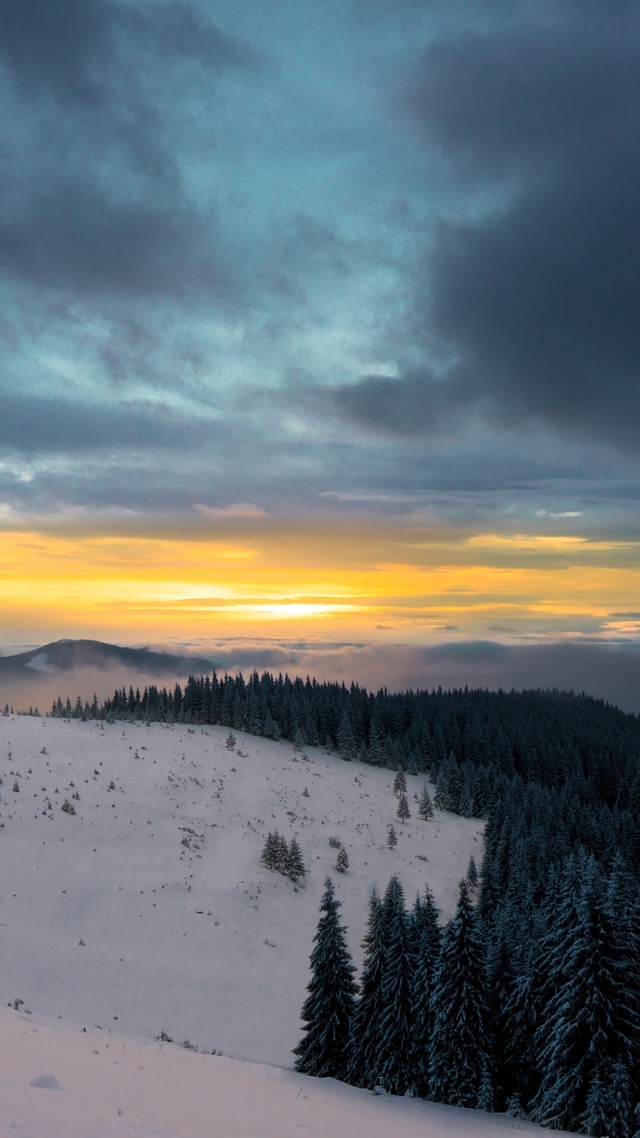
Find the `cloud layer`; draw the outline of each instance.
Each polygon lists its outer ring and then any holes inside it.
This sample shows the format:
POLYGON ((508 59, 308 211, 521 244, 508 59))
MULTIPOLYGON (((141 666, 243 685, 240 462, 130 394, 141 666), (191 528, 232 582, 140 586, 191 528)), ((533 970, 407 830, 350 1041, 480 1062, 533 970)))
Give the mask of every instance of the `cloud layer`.
MULTIPOLYGON (((121 0, 26 0, 0 10, 0 159, 4 173, 0 209, 0 524, 8 531, 108 532, 117 541, 138 530, 167 536, 246 534, 304 545, 308 562, 324 527, 366 527, 366 563, 374 574, 396 542, 423 547, 437 568, 443 532, 455 542, 481 536, 599 541, 599 582, 591 575, 572 612, 560 598, 563 571, 575 572, 568 545, 557 559, 558 581, 537 593, 540 608, 563 634, 629 605, 618 583, 638 541, 639 457, 640 160, 636 143, 640 80, 640 30, 633 4, 582 2, 418 4, 282 2, 274 15, 245 0, 232 6, 189 0, 134 4, 121 0)), ((430 627, 462 624, 433 607, 430 627)), ((491 613, 500 599, 500 552, 496 559, 491 613)), ((347 562, 334 541, 330 550, 336 575, 347 562)), ((533 562, 516 546, 518 554, 525 577, 533 562)), ((414 605, 430 607, 427 584, 414 605)))

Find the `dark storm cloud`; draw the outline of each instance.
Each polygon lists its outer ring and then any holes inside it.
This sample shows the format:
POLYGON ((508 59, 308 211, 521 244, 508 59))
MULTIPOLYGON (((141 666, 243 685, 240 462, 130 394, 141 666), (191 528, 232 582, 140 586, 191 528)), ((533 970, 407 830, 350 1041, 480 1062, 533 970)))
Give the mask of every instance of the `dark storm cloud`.
POLYGON ((152 202, 119 202, 95 185, 83 184, 79 178, 64 180, 34 195, 12 211, 0 205, 0 270, 34 283, 98 292, 112 290, 136 295, 181 297, 185 292, 224 293, 230 284, 222 260, 212 249, 210 227, 185 203, 180 211, 158 207, 152 202))
POLYGON ((112 40, 121 7, 106 0, 60 0, 54 5, 44 0, 21 0, 20 4, 4 4, 0 10, 0 58, 26 92, 31 93, 45 89, 60 100, 98 100, 102 99, 101 86, 96 70, 107 62, 113 50, 112 40))
POLYGON ((247 46, 228 36, 202 16, 197 8, 187 2, 132 7, 116 0, 84 0, 21 0, 16 4, 4 4, 0 10, 0 57, 22 87, 30 93, 44 89, 59 101, 104 102, 109 96, 110 87, 121 77, 115 69, 119 47, 124 39, 137 39, 139 46, 150 47, 167 56, 183 55, 211 68, 254 66, 256 58, 247 46))
MULTIPOLYGON (((566 5, 561 13, 541 7, 521 21, 500 23, 496 12, 471 32, 459 20, 426 47, 403 102, 403 112, 432 155, 455 179, 456 201, 463 190, 471 207, 440 221, 415 279, 413 306, 406 322, 426 364, 397 381, 374 375, 335 397, 342 409, 373 429, 412 434, 428 433, 450 416, 472 411, 514 427, 537 420, 565 432, 578 432, 626 447, 637 443, 640 414, 640 216, 637 206, 640 195, 640 31, 623 4, 607 10, 605 19, 596 6, 566 5)), ((477 17, 478 5, 466 5, 477 17)))
POLYGON ((37 454, 83 454, 120 448, 124 450, 135 448, 148 450, 183 449, 186 430, 195 444, 217 433, 216 425, 205 421, 198 423, 165 404, 147 401, 124 401, 113 407, 97 407, 64 399, 4 395, 2 401, 2 413, 0 417, 0 448, 27 456, 37 454))
POLYGON ((202 294, 219 299, 233 294, 232 276, 211 205, 192 198, 179 168, 171 134, 178 91, 198 90, 210 98, 215 79, 225 71, 254 71, 256 60, 249 48, 219 30, 190 2, 135 6, 106 0, 26 0, 0 6, 0 89, 4 92, 6 113, 0 132, 0 151, 3 155, 3 194, 0 209, 0 273, 8 280, 25 280, 33 287, 54 288, 79 297, 106 291, 178 298, 202 294))

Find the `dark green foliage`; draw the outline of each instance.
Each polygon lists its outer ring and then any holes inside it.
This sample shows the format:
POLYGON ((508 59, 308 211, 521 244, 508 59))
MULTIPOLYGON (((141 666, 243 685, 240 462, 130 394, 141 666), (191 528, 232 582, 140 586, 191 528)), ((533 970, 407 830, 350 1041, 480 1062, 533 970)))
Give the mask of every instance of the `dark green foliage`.
POLYGON ((434 982, 440 951, 440 935, 437 910, 431 892, 427 889, 424 898, 417 897, 412 916, 412 938, 414 954, 414 973, 412 999, 412 1015, 413 1027, 410 1054, 413 1092, 420 1097, 429 1097, 428 1060, 434 1009, 433 996, 434 982))
POLYGON ((294 836, 288 845, 285 838, 276 831, 268 833, 261 852, 261 861, 268 868, 289 877, 294 881, 307 876, 298 839, 294 836))
POLYGON ((383 902, 383 970, 381 996, 382 1008, 379 1023, 379 1045, 377 1057, 377 1081, 392 1094, 403 1094, 412 1086, 411 1057, 413 1021, 413 961, 410 949, 408 921, 405 911, 403 889, 398 879, 395 875, 390 881, 383 902))
POLYGON ((475 889, 479 882, 478 872, 475 860, 472 855, 469 861, 465 879, 470 889, 475 889))
POLYGON ((421 793, 419 800, 418 811, 419 816, 425 820, 429 820, 433 818, 434 814, 434 807, 426 784, 425 784, 421 793))
POLYGON ((349 867, 349 860, 345 849, 341 847, 337 855, 336 862, 336 871, 343 873, 347 871, 349 867))
POLYGON ((394 794, 406 794, 407 789, 406 778, 402 767, 399 767, 394 780, 393 787, 394 794))
POLYGON ((387 841, 386 843, 388 848, 395 848, 398 840, 396 831, 393 825, 389 824, 388 828, 387 841))
POLYGON ((408 801, 406 794, 400 794, 399 802, 397 811, 397 815, 403 823, 410 817, 410 811, 408 801))
POLYGON ((302 853, 295 834, 291 839, 285 860, 285 872, 294 882, 305 877, 307 872, 303 862, 302 853))
POLYGON ((557 935, 549 936, 548 965, 550 992, 543 1013, 538 1036, 538 1066, 542 1074, 541 1085, 533 1104, 532 1118, 544 1125, 593 1133, 611 1133, 614 1107, 611 1091, 616 1070, 616 1117, 632 1116, 632 1089, 626 1065, 637 1050, 639 1026, 635 996, 631 997, 626 974, 619 958, 613 909, 607 902, 606 882, 593 857, 569 864, 561 887, 559 916, 564 935, 562 943, 557 935))
POLYGON ((327 877, 320 907, 321 914, 314 940, 314 947, 310 957, 312 976, 308 989, 309 994, 301 1010, 301 1018, 306 1025, 304 1037, 292 1053, 297 1056, 295 1066, 298 1071, 319 1077, 345 1078, 349 1062, 349 1048, 357 987, 353 978, 354 970, 346 944, 345 930, 339 923, 338 917, 340 902, 336 900, 333 882, 327 877))
POLYGON ((384 971, 384 920, 382 904, 375 889, 370 896, 368 926, 362 945, 364 952, 363 967, 360 980, 360 995, 353 1018, 350 1061, 347 1073, 347 1081, 357 1086, 373 1088, 377 1080, 381 1017, 383 1012, 382 988, 384 971))
POLYGON ((430 1042, 429 1069, 429 1096, 436 1101, 464 1107, 489 1107, 491 1086, 490 1067, 489 1007, 486 968, 486 946, 482 930, 469 898, 465 881, 461 885, 456 915, 443 930, 438 966, 434 982, 433 1002, 434 1016, 430 1042))
POLYGON ((355 760, 357 747, 351 723, 347 709, 343 708, 337 735, 337 748, 342 758, 347 761, 355 760))

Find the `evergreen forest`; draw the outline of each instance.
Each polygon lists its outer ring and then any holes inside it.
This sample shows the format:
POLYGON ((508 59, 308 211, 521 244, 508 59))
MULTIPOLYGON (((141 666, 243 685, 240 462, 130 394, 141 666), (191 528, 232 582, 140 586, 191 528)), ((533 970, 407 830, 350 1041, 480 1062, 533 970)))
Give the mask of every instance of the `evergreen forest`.
POLYGON ((214 724, 290 742, 298 749, 321 745, 348 761, 358 760, 409 773, 428 773, 435 785, 434 807, 486 820, 483 866, 462 882, 455 917, 441 928, 429 891, 408 912, 399 879, 393 877, 383 897, 372 895, 361 979, 355 980, 332 882, 327 880, 311 961, 312 981, 301 1013, 306 1032, 295 1050, 298 1069, 397 1094, 412 1093, 441 1103, 514 1113, 550 1127, 612 1138, 640 1138, 640 719, 593 698, 554 691, 496 692, 477 690, 387 692, 253 672, 252 676, 190 677, 184 688, 118 691, 102 705, 55 701, 52 716, 214 724))

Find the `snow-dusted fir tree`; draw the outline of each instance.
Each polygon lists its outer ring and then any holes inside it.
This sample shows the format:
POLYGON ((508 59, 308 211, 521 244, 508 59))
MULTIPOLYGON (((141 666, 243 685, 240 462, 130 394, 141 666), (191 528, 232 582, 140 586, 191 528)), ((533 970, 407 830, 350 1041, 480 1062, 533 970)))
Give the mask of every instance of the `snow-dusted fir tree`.
POLYGON ((442 935, 440 956, 434 982, 434 1019, 430 1042, 429 1065, 429 1093, 432 1100, 456 1106, 491 1109, 490 1050, 485 942, 478 917, 471 903, 466 882, 461 880, 455 917, 446 925, 442 935))
MULTIPOLYGON (((261 853, 261 860, 266 867, 274 871, 291 876, 290 868, 293 864, 291 850, 287 843, 286 838, 276 830, 267 834, 261 853)), ((299 869, 298 861, 302 864, 300 850, 296 843, 293 847, 295 866, 299 869)), ((301 877, 306 871, 302 865, 302 871, 297 874, 301 877)), ((294 837, 292 844, 296 842, 294 837)))
POLYGON ((369 733, 369 741, 367 749, 367 761, 373 765, 379 765, 382 757, 382 751, 377 724, 374 718, 372 718, 369 733))
POLYGON ((384 923, 382 903, 375 888, 370 895, 367 930, 362 945, 364 952, 363 966, 360 981, 360 994, 353 1020, 349 1067, 347 1074, 347 1081, 357 1086, 373 1088, 377 1080, 380 1037, 380 1023, 383 1009, 382 994, 382 985, 384 970, 384 923))
POLYGON ((426 784, 424 784, 420 797, 418 807, 418 815, 425 820, 430 820, 434 815, 434 807, 426 784))
POLYGON ((352 726, 347 710, 344 708, 342 712, 337 734, 337 738, 338 750, 342 758, 347 761, 352 761, 356 758, 357 748, 352 726))
POLYGON ((267 836, 264 842, 261 853, 261 862, 268 868, 272 870, 276 870, 276 865, 279 855, 279 846, 280 836, 277 831, 270 831, 267 836))
POLYGON ((629 1132, 635 1100, 632 1096, 629 1061, 637 1045, 636 1034, 639 1029, 624 975, 619 968, 617 932, 607 900, 606 881, 594 858, 589 856, 577 864, 579 892, 576 900, 572 894, 572 884, 576 877, 576 867, 569 866, 567 884, 563 894, 559 923, 568 933, 565 944, 556 943, 555 954, 549 961, 549 974, 553 987, 543 1013, 539 1031, 538 1065, 542 1073, 542 1082, 533 1103, 532 1118, 552 1128, 579 1129, 586 1133, 606 1133, 615 1138, 614 1124, 623 1132, 622 1118, 626 1116, 629 1132), (613 1076, 616 1069, 616 1102, 612 1097, 613 1076))
POLYGON ((402 766, 400 766, 395 776, 393 786, 393 792, 396 794, 406 794, 407 790, 406 776, 405 775, 402 766))
POLYGON ((304 863, 301 850, 296 836, 294 835, 289 844, 285 864, 285 873, 294 881, 305 877, 307 872, 304 863))
POLYGON ((429 1088, 428 1067, 429 1047, 433 1021, 433 990, 440 949, 440 932, 438 922, 438 914, 431 891, 427 888, 424 898, 417 897, 412 916, 413 924, 414 966, 412 1002, 412 1014, 413 1026, 411 1052, 412 1090, 420 1097, 428 1097, 429 1088))
POLYGON ((470 889, 475 889, 479 883, 479 876, 475 860, 473 856, 470 856, 465 879, 470 889))
POLYGON ((400 793, 399 802, 397 811, 397 815, 403 823, 410 817, 410 811, 408 801, 406 794, 400 793))
POLYGON ((383 902, 384 952, 384 972, 382 980, 382 1013, 380 1017, 378 1054, 377 1059, 377 1079, 390 1093, 400 1095, 410 1088, 412 1084, 410 1061, 413 1019, 413 961, 409 937, 408 920, 405 910, 404 895, 399 879, 395 875, 390 880, 383 902))
POLYGON ((292 1052, 297 1056, 295 1066, 298 1071, 319 1077, 345 1078, 349 1061, 349 1049, 351 1030, 356 1004, 357 986, 353 978, 354 970, 346 943, 344 927, 339 924, 339 910, 341 903, 336 899, 333 881, 327 877, 320 907, 321 914, 314 939, 314 947, 310 957, 312 976, 300 1017, 306 1025, 304 1037, 292 1052))

